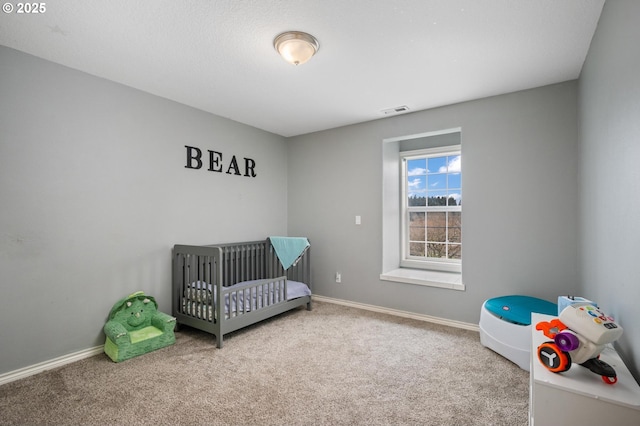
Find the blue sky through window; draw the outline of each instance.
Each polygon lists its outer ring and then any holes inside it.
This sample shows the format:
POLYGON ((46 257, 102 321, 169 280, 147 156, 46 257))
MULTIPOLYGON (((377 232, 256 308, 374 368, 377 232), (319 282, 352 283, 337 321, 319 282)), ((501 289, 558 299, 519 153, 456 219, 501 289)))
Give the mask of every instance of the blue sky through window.
POLYGON ((459 206, 461 203, 461 155, 445 156, 414 159, 407 160, 407 194, 409 198, 418 197, 443 197, 455 199, 459 206))

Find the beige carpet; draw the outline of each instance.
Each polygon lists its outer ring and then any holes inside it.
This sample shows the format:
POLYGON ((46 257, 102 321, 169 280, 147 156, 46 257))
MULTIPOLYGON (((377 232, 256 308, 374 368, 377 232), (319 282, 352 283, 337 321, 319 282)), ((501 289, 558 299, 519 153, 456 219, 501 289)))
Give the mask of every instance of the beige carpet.
POLYGON ((297 310, 228 335, 223 350, 216 349, 212 336, 186 327, 177 333, 177 344, 118 364, 112 362, 103 354, 11 383, 0 387, 0 424, 99 424, 322 425, 526 425, 528 420, 528 372, 480 345, 478 333, 325 303, 315 303, 313 311, 297 310))

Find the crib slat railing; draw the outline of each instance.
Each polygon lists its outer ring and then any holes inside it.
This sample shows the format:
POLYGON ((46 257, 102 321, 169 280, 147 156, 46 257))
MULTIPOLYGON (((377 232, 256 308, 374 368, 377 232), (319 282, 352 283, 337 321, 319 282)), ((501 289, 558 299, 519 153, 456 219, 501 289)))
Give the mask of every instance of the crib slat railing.
POLYGON ((257 241, 248 243, 236 244, 225 244, 220 246, 223 252, 223 257, 222 264, 224 265, 223 286, 230 286, 240 282, 257 279, 265 278, 263 260, 265 245, 265 241, 257 241))
POLYGON ((282 302, 286 300, 287 288, 287 280, 285 276, 275 278, 258 280, 239 287, 226 287, 221 290, 225 301, 225 319, 237 317, 252 312, 267 308, 271 306, 282 302))

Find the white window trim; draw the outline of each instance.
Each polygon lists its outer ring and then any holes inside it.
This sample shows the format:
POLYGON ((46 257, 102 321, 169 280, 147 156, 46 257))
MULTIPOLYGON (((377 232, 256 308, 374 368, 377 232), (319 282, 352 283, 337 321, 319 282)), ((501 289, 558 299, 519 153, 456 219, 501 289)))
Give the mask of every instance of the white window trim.
MULTIPOLYGON (((382 179, 383 195, 383 202, 381 207, 383 211, 383 239, 382 272, 379 280, 462 291, 466 290, 462 280, 462 272, 448 272, 400 267, 399 236, 402 232, 400 226, 400 213, 402 200, 400 196, 401 188, 401 171, 402 163, 399 157, 399 143, 402 141, 453 133, 462 131, 461 126, 438 131, 426 132, 417 134, 385 138, 382 144, 383 170, 382 179), (393 200, 393 206, 384 200, 393 200)), ((445 149, 452 149, 448 145, 445 149)))
MULTIPOLYGON (((400 242, 401 251, 400 256, 400 267, 404 268, 421 269, 433 271, 452 272, 461 273, 461 268, 462 262, 458 260, 441 259, 437 260, 425 260, 411 259, 407 252, 408 246, 407 236, 405 231, 407 224, 407 216, 404 203, 406 202, 407 196, 406 185, 407 171, 404 165, 406 159, 419 156, 441 156, 461 153, 461 145, 451 145, 440 147, 401 152, 399 158, 401 170, 401 186, 400 225, 401 229, 400 242)), ((447 210, 445 206, 444 210, 447 210)))
POLYGON ((462 281, 462 277, 461 273, 457 273, 429 270, 405 268, 399 268, 380 274, 380 280, 434 287, 465 291, 465 286, 462 281))

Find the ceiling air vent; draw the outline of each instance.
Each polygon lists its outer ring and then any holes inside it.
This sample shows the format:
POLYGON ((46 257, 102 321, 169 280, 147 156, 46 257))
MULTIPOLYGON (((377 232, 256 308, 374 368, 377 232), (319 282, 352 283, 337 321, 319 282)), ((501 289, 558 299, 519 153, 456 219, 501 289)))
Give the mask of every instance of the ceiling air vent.
POLYGON ((409 108, 405 105, 401 106, 400 106, 383 110, 381 112, 385 115, 391 115, 403 113, 409 111, 409 108))

